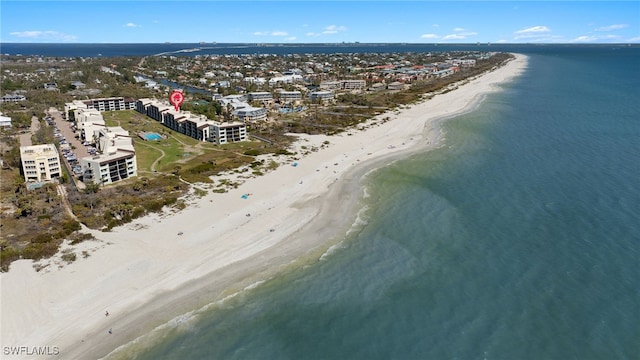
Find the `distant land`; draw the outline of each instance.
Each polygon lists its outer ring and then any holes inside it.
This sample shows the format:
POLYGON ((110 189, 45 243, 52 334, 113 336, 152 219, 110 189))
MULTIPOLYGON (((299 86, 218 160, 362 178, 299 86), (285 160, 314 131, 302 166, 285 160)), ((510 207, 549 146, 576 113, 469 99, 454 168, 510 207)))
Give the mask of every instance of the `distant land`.
POLYGON ((209 55, 270 54, 339 53, 432 52, 461 51, 489 51, 526 53, 531 52, 547 52, 562 48, 585 48, 602 47, 616 49, 624 47, 640 47, 640 44, 513 44, 476 43, 462 44, 406 43, 256 43, 200 43, 144 43, 140 44, 128 43, 0 43, 0 53, 7 55, 69 57, 106 57, 129 56, 176 55, 186 56, 209 55))

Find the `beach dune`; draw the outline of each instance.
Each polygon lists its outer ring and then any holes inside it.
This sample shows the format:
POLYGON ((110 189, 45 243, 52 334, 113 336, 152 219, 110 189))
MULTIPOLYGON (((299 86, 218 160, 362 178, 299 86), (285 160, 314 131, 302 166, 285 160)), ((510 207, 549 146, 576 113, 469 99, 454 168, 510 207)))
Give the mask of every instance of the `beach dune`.
POLYGON ((333 136, 299 135, 298 145, 317 149, 262 176, 247 179, 240 186, 225 193, 212 193, 196 200, 184 210, 170 214, 153 214, 105 233, 93 231, 98 240, 85 242, 77 246, 78 260, 60 267, 51 265, 37 272, 32 261, 20 260, 13 263, 9 272, 1 274, 1 336, 3 359, 50 358, 53 351, 62 359, 92 359, 105 357, 119 347, 182 315, 233 294, 284 271, 290 271, 300 264, 317 261, 328 248, 343 239, 355 220, 363 194, 362 181, 370 171, 403 157, 440 146, 444 140, 440 124, 444 120, 473 109, 486 94, 500 89, 500 85, 520 74, 526 67, 527 57, 515 53, 515 58, 506 65, 469 81, 450 92, 380 115, 355 129, 333 136), (82 257, 79 251, 86 251, 89 257, 82 257))

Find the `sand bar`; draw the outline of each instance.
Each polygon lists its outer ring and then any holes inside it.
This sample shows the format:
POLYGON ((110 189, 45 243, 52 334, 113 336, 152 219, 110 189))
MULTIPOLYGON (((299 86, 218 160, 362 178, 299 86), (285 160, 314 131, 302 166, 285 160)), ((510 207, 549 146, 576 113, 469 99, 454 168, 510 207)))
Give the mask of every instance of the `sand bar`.
MULTIPOLYGON (((395 160, 442 145, 440 121, 473 109, 486 94, 500 89, 499 85, 514 78, 526 68, 527 56, 518 55, 506 65, 467 82, 454 90, 425 101, 377 116, 361 129, 354 129, 335 136, 301 136, 296 146, 319 149, 262 176, 246 179, 242 185, 225 193, 210 193, 178 213, 166 215, 150 215, 106 233, 91 231, 99 240, 85 242, 77 246, 78 260, 61 268, 53 264, 36 273, 32 261, 22 260, 13 263, 9 272, 0 274, 1 298, 1 342, 4 359, 46 359, 52 355, 8 355, 6 347, 39 347, 41 351, 58 352, 61 359, 101 359, 121 346, 184 314, 235 293, 259 281, 289 270, 300 264, 318 260, 329 247, 343 239, 356 218, 363 192, 361 184, 366 174, 395 160), (90 257, 79 256, 82 249, 89 253, 90 257)), ((108 358, 126 357, 121 350, 108 358)))

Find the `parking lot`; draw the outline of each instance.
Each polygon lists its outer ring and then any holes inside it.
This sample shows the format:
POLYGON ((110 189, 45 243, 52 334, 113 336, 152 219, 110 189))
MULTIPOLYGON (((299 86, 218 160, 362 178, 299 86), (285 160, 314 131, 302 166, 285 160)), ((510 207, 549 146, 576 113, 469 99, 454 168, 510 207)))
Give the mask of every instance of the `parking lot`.
POLYGON ((49 116, 45 118, 50 125, 54 127, 54 135, 59 141, 61 154, 66 160, 70 166, 70 169, 76 177, 82 174, 82 171, 79 160, 84 157, 91 156, 88 146, 83 145, 81 141, 75 137, 75 133, 72 127, 73 123, 65 120, 57 109, 53 108, 48 111, 49 116))

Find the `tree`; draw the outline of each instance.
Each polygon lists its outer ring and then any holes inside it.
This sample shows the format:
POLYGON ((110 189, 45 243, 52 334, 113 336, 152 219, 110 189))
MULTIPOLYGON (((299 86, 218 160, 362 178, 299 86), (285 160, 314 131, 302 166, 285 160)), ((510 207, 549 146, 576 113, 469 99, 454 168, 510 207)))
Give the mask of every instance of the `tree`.
POLYGON ((92 212, 93 211, 95 203, 95 195, 100 189, 100 184, 98 183, 87 183, 85 187, 85 194, 88 194, 90 204, 90 208, 92 212))

